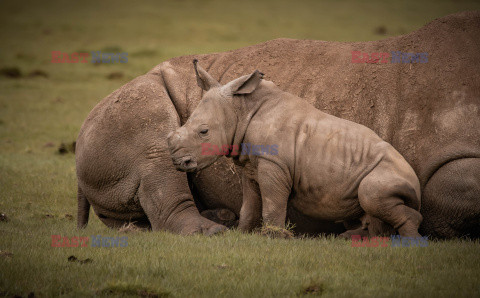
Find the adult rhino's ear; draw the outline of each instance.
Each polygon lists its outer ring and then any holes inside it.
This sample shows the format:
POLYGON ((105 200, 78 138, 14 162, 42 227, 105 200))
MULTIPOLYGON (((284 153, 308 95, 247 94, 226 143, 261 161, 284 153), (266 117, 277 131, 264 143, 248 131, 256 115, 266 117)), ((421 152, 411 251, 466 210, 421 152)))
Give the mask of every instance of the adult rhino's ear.
POLYGON ((193 62, 195 70, 197 82, 198 86, 202 88, 203 90, 208 91, 210 88, 215 87, 219 87, 220 85, 221 84, 212 77, 199 65, 198 64, 198 60, 194 58, 193 62))
POLYGON ((233 95, 251 94, 258 86, 262 79, 264 74, 256 70, 252 74, 243 76, 228 83, 223 88, 226 94, 233 95))

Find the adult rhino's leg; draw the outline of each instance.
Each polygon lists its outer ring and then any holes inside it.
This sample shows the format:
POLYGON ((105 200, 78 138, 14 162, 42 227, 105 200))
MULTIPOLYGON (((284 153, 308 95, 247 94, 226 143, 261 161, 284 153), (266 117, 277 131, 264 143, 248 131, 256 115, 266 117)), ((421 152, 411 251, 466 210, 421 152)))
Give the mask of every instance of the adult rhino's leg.
POLYGON ((446 238, 464 236, 469 236, 473 238, 480 238, 480 158, 462 158, 450 161, 439 168, 430 178, 424 188, 422 199, 422 207, 421 211, 424 218, 421 228, 422 233, 436 237, 446 238))
POLYGON ((142 172, 142 176, 139 187, 139 201, 149 220, 153 230, 166 230, 181 234, 185 234, 202 233, 208 235, 217 233, 226 229, 224 226, 215 223, 200 215, 189 189, 186 174, 175 170, 165 144, 165 148, 159 148, 156 158, 144 166, 142 172))

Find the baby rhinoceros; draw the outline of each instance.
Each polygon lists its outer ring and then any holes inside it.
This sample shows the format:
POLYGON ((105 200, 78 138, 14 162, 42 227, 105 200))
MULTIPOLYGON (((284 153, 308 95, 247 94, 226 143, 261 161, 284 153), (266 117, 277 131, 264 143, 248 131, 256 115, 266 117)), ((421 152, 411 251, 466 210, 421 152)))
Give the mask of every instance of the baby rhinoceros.
POLYGON ((239 229, 248 232, 261 223, 262 217, 265 224, 281 227, 285 226, 287 203, 291 205, 300 212, 306 215, 329 221, 343 221, 349 230, 341 236, 360 234, 374 236, 386 233, 394 228, 402 236, 419 237, 418 228, 422 220, 420 209, 420 185, 414 170, 398 152, 370 129, 359 124, 324 113, 298 97, 282 91, 272 82, 263 80, 263 74, 257 71, 221 85, 198 65, 198 60, 193 60, 198 85, 206 91, 201 101, 185 124, 167 136, 171 156, 178 171, 199 171, 212 164, 222 155, 233 158, 235 163, 243 168, 242 178, 243 200, 239 221, 239 229), (215 151, 211 148, 222 148, 215 151))

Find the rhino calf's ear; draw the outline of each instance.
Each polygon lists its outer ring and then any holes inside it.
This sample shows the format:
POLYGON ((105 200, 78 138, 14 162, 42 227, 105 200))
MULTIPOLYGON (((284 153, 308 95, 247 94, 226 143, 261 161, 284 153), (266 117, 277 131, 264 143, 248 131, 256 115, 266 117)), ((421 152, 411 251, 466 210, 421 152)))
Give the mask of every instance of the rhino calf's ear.
POLYGON ((263 78, 264 74, 256 70, 252 74, 243 76, 230 82, 223 87, 227 93, 227 94, 234 95, 250 94, 257 88, 263 78))
POLYGON ((206 91, 214 87, 219 87, 220 83, 216 80, 209 74, 199 65, 198 64, 198 60, 194 58, 193 62, 196 75, 197 83, 199 87, 206 91))

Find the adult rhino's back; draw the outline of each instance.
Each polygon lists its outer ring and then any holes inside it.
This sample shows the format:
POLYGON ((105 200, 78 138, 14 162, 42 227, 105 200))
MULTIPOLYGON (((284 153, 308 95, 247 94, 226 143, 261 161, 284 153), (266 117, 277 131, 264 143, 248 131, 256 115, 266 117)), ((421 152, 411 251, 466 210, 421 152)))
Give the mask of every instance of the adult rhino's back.
MULTIPOLYGON (((280 39, 228 52, 175 58, 159 65, 150 72, 163 81, 183 124, 201 99, 201 89, 197 87, 191 61, 196 57, 220 83, 225 83, 240 75, 259 69, 271 80, 284 90, 304 98, 318 108, 330 114, 366 125, 395 147, 410 163, 421 180, 423 195, 424 232, 440 236, 453 236, 466 233, 474 236, 475 230, 479 228, 480 199, 480 78, 478 71, 480 65, 480 11, 454 14, 435 20, 424 27, 409 34, 379 41, 348 43, 305 40, 280 39), (359 51, 368 53, 397 51, 413 53, 428 53, 428 63, 387 63, 365 64, 352 63, 352 51, 359 51)), ((236 174, 227 174, 228 161, 222 160, 194 178, 194 191, 206 207, 228 206, 238 213, 239 182, 236 174), (228 197, 233 199, 217 199, 219 193, 226 193, 215 185, 219 179, 229 181, 233 186, 228 197)))

